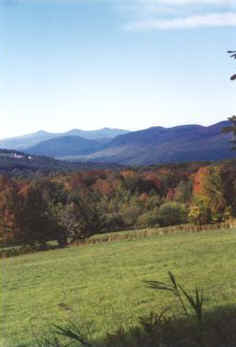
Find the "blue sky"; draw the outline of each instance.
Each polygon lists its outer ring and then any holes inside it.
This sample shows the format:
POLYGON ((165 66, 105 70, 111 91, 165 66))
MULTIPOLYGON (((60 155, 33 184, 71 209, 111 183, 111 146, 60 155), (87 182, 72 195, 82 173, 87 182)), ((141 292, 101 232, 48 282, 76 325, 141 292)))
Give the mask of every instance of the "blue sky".
POLYGON ((236 63, 225 54, 228 49, 236 49, 236 7, 235 0, 65 0, 0 0, 0 111, 2 120, 0 130, 0 138, 24 134, 42 129, 50 131, 65 131, 73 128, 90 129, 109 127, 132 129, 140 129, 152 126, 171 126, 196 123, 206 125, 212 124, 225 119, 236 112, 236 84, 229 81, 230 75, 236 71, 236 63))

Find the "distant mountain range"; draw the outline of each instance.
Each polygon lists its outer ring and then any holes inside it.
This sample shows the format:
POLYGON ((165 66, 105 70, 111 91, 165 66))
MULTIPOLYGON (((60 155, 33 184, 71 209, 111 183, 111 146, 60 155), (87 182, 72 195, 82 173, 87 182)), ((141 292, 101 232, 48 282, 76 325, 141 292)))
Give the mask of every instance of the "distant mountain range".
MULTIPOLYGON (((159 127, 153 127, 143 130, 131 132, 118 129, 110 129, 106 128, 91 132, 86 132, 76 129, 58 136, 41 131, 37 133, 19 138, 11 139, 11 145, 15 143, 20 144, 28 145, 24 151, 30 154, 43 155, 65 160, 76 161, 111 163, 115 163, 121 165, 148 165, 172 162, 201 161, 228 159, 236 157, 236 153, 232 151, 230 143, 231 134, 221 134, 221 129, 230 124, 227 120, 207 127, 199 125, 186 125, 169 128, 159 127), (35 142, 31 147, 29 144, 35 142), (48 138, 47 136, 55 136, 48 138)), ((0 146, 3 147, 1 142, 0 140, 0 146)))
POLYGON ((105 142, 119 135, 125 134, 130 132, 127 130, 107 128, 103 128, 103 129, 87 131, 78 129, 73 129, 67 132, 61 133, 53 133, 47 132, 43 130, 40 130, 34 133, 21 136, 17 137, 9 138, 0 140, 0 148, 6 149, 23 150, 27 149, 44 141, 46 141, 54 138, 72 136, 79 136, 83 138, 105 142))
POLYGON ((230 124, 227 120, 207 127, 199 125, 186 125, 169 128, 159 127, 155 127, 118 136, 113 139, 108 143, 104 145, 103 149, 87 155, 60 157, 64 159, 75 160, 81 160, 111 163, 113 162, 124 165, 148 165, 172 162, 201 161, 228 159, 236 157, 236 153, 232 151, 230 142, 231 134, 222 134, 221 129, 230 124))

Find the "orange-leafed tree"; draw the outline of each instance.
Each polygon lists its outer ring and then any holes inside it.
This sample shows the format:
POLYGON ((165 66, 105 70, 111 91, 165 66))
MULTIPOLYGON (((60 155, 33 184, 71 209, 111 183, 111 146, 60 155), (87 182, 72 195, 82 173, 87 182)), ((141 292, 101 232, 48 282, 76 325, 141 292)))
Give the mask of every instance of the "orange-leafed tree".
POLYGON ((224 220, 227 206, 224 194, 224 187, 221 175, 221 167, 210 166, 208 167, 200 168, 196 174, 194 179, 193 196, 193 202, 190 211, 190 220, 202 224, 207 223, 211 221, 213 222, 220 221, 224 220))

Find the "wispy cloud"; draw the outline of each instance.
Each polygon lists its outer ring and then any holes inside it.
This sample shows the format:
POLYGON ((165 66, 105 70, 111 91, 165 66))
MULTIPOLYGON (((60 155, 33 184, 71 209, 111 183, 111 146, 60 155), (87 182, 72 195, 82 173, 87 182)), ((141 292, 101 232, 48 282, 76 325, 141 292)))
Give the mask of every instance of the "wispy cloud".
POLYGON ((236 26, 236 0, 134 0, 126 1, 120 0, 123 7, 122 9, 126 19, 126 23, 123 27, 127 30, 139 31, 144 30, 159 30, 182 29, 186 29, 202 27, 217 27, 236 26))
POLYGON ((124 27, 128 30, 138 31, 141 30, 153 30, 157 29, 161 30, 182 29, 187 29, 203 27, 217 27, 236 26, 236 12, 231 12, 227 13, 212 13, 204 15, 196 15, 185 17, 180 18, 164 19, 165 20, 159 19, 153 19, 141 21, 134 22, 127 25, 124 27))
POLYGON ((123 27, 126 30, 132 31, 153 30, 163 30, 188 29, 210 27, 231 27, 236 26, 236 0, 0 0, 0 5, 9 6, 20 4, 20 3, 49 1, 54 2, 68 3, 72 2, 76 3, 80 2, 97 3, 105 3, 114 6, 119 9, 126 23, 123 27))

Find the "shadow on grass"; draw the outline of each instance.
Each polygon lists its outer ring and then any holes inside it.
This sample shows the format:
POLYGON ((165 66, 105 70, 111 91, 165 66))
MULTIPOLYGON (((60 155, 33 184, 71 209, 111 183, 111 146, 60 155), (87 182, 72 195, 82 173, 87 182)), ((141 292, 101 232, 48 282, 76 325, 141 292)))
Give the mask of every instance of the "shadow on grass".
POLYGON ((234 308, 230 307, 219 308, 216 310, 205 314, 200 326, 194 317, 186 318, 187 317, 178 318, 174 315, 169 315, 168 312, 157 314, 153 313, 146 317, 140 319, 140 326, 129 330, 128 332, 124 332, 122 329, 112 335, 108 335, 104 342, 97 346, 116 347, 136 347, 140 346, 147 347, 231 347, 236 346, 236 305, 234 308))
MULTIPOLYGON (((140 318, 140 324, 133 328, 129 329, 122 327, 112 334, 108 334, 103 340, 94 340, 86 336, 86 332, 82 333, 78 322, 74 322, 62 327, 54 326, 49 338, 38 339, 33 345, 38 347, 65 347, 69 346, 74 347, 169 347, 236 347, 236 305, 233 307, 220 307, 213 311, 205 313, 200 325, 194 316, 188 317, 178 317, 168 310, 158 313, 152 313, 148 316, 140 318)), ((28 347, 32 345, 24 345, 19 344, 17 347, 28 347)))
MULTIPOLYGON (((70 322, 64 326, 52 326, 51 338, 37 339, 33 346, 44 347, 61 347, 72 346, 77 347, 81 346, 92 347, 236 347, 236 306, 224 307, 219 307, 213 311, 208 312, 204 310, 205 298, 202 290, 197 288, 192 292, 188 291, 179 283, 171 272, 168 272, 168 279, 166 282, 158 281, 145 281, 144 283, 153 290, 164 291, 172 295, 176 298, 181 313, 175 314, 170 308, 158 313, 151 312, 148 316, 139 318, 139 323, 135 328, 118 327, 116 332, 112 334, 107 334, 103 341, 94 341, 88 337, 92 335, 89 329, 92 325, 88 326, 87 332, 82 329, 79 322, 70 322)), ((23 345, 18 345, 18 347, 23 347, 23 345)))

